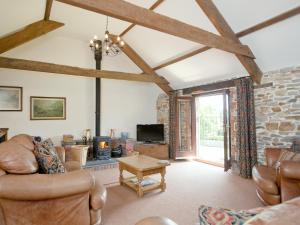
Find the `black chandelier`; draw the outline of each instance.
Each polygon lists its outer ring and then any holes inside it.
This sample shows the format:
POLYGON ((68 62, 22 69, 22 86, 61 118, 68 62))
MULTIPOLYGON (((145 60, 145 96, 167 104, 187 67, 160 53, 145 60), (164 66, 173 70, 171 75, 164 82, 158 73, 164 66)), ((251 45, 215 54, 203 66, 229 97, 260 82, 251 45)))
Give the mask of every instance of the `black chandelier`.
POLYGON ((118 36, 113 40, 108 30, 108 18, 107 16, 106 23, 106 29, 104 37, 104 41, 101 41, 96 34, 90 42, 90 45, 89 45, 92 51, 97 52, 103 52, 108 56, 115 56, 121 54, 122 50, 122 48, 125 44, 125 42, 120 38, 122 37, 118 36))

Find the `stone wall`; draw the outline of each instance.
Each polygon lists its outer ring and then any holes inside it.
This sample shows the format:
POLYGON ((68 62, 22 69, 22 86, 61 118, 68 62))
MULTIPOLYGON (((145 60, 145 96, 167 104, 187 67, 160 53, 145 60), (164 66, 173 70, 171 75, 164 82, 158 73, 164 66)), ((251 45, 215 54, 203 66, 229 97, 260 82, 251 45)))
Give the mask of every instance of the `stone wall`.
POLYGON ((256 122, 258 155, 258 159, 260 163, 264 163, 264 147, 290 147, 292 141, 295 137, 300 135, 300 67, 294 67, 265 73, 262 78, 261 86, 256 86, 254 91, 255 99, 256 122))
MULTIPOLYGON (((265 73, 262 78, 261 85, 255 87, 254 91, 256 116, 258 159, 260 163, 264 163, 264 147, 290 147, 293 139, 300 136, 300 67, 293 67, 265 73)), ((230 88, 231 128, 231 144, 232 160, 238 160, 238 154, 236 138, 237 122, 237 113, 236 88, 230 88)), ((166 94, 162 94, 158 97, 157 104, 157 122, 165 124, 165 137, 167 144, 169 141, 169 98, 166 94)))
POLYGON ((162 124, 164 124, 165 138, 165 142, 168 143, 169 143, 169 96, 166 94, 163 93, 158 96, 156 108, 157 108, 157 123, 162 124))

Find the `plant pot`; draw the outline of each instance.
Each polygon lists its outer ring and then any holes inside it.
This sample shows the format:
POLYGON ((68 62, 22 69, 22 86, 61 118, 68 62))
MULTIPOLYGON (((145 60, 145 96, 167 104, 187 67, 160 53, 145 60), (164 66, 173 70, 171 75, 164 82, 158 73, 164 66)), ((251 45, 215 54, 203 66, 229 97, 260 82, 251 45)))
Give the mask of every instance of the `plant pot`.
POLYGON ((86 165, 87 155, 89 147, 90 146, 84 145, 75 145, 73 146, 72 146, 70 151, 71 159, 71 160, 79 162, 81 166, 85 166, 86 165))

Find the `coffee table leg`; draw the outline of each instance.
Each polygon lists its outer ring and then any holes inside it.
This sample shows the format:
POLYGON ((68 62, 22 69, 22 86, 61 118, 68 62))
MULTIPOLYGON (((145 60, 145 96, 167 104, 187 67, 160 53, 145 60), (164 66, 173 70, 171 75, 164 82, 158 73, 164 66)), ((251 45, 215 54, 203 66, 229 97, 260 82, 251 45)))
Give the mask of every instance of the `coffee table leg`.
POLYGON ((122 165, 120 164, 119 163, 119 168, 120 174, 119 179, 120 185, 123 185, 123 171, 124 169, 122 165))
POLYGON ((138 184, 138 188, 137 192, 139 197, 142 197, 143 195, 142 184, 141 183, 143 179, 143 174, 139 172, 140 173, 137 173, 138 184))
POLYGON ((161 187, 161 191, 163 191, 164 192, 166 188, 165 178, 166 170, 165 168, 162 168, 161 173, 161 181, 160 185, 161 187))

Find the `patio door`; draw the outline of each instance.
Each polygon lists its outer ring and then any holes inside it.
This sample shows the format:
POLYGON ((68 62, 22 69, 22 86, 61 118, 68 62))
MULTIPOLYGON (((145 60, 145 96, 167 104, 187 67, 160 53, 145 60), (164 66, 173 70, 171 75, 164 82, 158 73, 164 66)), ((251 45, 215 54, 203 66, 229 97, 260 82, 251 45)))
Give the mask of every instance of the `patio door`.
POLYGON ((194 132, 194 123, 192 122, 194 117, 193 115, 194 109, 194 102, 192 97, 177 97, 176 100, 176 136, 177 134, 176 140, 176 144, 175 159, 179 159, 194 158, 196 154, 194 140, 193 136, 194 132))
POLYGON ((196 138, 196 158, 204 162, 223 167, 226 172, 230 167, 230 148, 231 144, 230 137, 230 111, 228 106, 229 104, 229 95, 228 90, 223 90, 225 91, 220 91, 202 94, 195 97, 195 118, 196 130, 195 134, 196 138))

